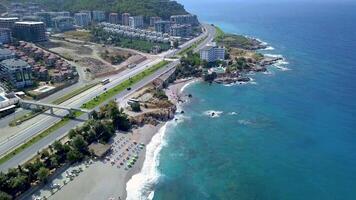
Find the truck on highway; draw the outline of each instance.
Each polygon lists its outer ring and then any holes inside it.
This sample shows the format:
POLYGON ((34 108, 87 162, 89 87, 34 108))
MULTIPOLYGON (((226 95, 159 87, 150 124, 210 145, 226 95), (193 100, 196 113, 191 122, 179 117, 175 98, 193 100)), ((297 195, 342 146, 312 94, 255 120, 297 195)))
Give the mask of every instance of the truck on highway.
POLYGON ((110 83, 110 79, 103 79, 105 80, 101 80, 100 82, 102 85, 106 85, 106 84, 110 83))

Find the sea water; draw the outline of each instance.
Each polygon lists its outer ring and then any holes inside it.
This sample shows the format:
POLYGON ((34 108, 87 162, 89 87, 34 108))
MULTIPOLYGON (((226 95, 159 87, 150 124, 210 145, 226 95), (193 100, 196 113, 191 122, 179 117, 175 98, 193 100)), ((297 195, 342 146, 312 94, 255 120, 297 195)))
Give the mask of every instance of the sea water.
POLYGON ((335 1, 302 2, 286 1, 242 1, 225 0, 221 1, 181 0, 188 10, 198 15, 201 21, 218 25, 225 31, 259 38, 271 47, 261 52, 266 54, 281 55, 286 59, 282 62, 269 68, 269 72, 252 74, 254 84, 234 85, 224 85, 196 83, 185 88, 185 94, 192 94, 193 98, 179 109, 184 110, 185 114, 176 116, 181 120, 168 123, 164 131, 151 142, 162 144, 158 151, 154 152, 142 171, 151 173, 140 173, 143 184, 129 191, 129 198, 133 193, 136 198, 161 200, 190 199, 194 200, 209 199, 250 199, 275 200, 334 199, 351 200, 356 199, 356 34, 356 3, 335 1))

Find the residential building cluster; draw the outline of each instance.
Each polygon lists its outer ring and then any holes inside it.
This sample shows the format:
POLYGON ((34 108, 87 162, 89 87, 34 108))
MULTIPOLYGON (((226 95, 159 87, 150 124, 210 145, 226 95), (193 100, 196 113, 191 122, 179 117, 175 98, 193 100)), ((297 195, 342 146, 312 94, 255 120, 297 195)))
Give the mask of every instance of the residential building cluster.
POLYGON ((196 15, 188 14, 184 15, 175 15, 170 17, 170 20, 172 24, 188 24, 192 26, 195 26, 199 24, 199 23, 198 19, 196 15))
POLYGON ((191 36, 193 31, 192 32, 193 27, 199 25, 199 23, 196 15, 186 14, 188 15, 177 15, 171 16, 169 21, 167 20, 157 19, 159 18, 153 17, 151 18, 150 22, 152 22, 154 27, 155 31, 165 33, 169 33, 170 35, 171 36, 176 37, 180 37, 184 38, 189 37, 191 36))
POLYGON ((55 54, 44 50, 28 42, 20 41, 17 46, 11 45, 3 45, 4 48, 0 48, 0 77, 8 83, 14 88, 19 89, 27 87, 33 85, 34 81, 51 81, 54 83, 60 83, 79 77, 76 69, 67 62, 55 54))
POLYGON ((104 22, 99 24, 105 31, 118 34, 124 36, 122 37, 136 38, 154 42, 160 42, 169 43, 170 41, 169 35, 158 32, 140 29, 134 28, 127 26, 115 24, 112 24, 104 22))
POLYGON ((225 48, 223 47, 219 47, 215 44, 217 43, 212 43, 207 45, 202 49, 200 51, 200 58, 205 61, 210 62, 214 62, 220 60, 224 60, 225 58, 225 48))

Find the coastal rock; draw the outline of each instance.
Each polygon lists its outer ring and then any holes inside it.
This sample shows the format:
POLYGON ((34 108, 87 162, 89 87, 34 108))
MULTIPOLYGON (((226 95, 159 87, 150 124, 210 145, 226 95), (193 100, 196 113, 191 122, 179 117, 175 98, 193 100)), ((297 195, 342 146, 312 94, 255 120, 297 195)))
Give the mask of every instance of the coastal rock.
POLYGON ((174 115, 177 109, 175 105, 172 105, 171 107, 164 109, 157 110, 150 112, 145 113, 141 115, 135 117, 131 119, 131 122, 136 125, 138 126, 142 126, 146 124, 158 125, 161 122, 165 122, 174 119, 174 115))
POLYGON ((283 58, 281 57, 266 57, 260 61, 259 64, 261 67, 268 66, 268 65, 272 65, 281 60, 283 60, 283 58))
POLYGON ((239 77, 237 81, 240 82, 249 82, 251 79, 248 77, 240 77, 240 79, 239 77))

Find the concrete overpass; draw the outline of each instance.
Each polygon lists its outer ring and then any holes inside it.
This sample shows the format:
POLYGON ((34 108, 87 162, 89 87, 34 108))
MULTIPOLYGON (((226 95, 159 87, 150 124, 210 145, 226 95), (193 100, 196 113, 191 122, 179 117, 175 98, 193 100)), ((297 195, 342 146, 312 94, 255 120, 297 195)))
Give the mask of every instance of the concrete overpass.
POLYGON ((92 111, 90 110, 80 108, 76 108, 67 106, 56 105, 54 104, 44 103, 32 101, 24 100, 20 100, 19 103, 22 108, 31 110, 31 106, 35 106, 37 108, 46 108, 50 110, 50 113, 54 115, 54 109, 58 109, 65 110, 69 112, 69 114, 73 114, 73 112, 77 111, 82 112, 88 114, 88 119, 92 118, 91 117, 92 111))

